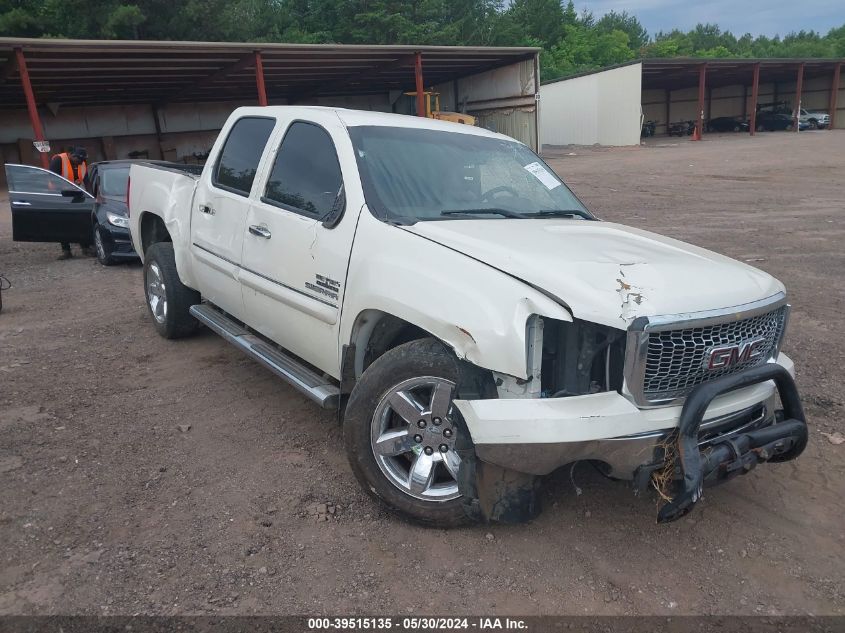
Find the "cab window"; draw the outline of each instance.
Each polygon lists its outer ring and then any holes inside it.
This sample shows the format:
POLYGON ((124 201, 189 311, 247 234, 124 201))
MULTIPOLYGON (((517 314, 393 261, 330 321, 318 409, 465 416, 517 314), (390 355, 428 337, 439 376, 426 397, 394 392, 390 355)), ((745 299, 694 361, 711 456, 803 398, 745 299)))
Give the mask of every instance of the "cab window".
POLYGON ((342 176, 334 145, 328 133, 321 126, 299 121, 291 124, 283 139, 276 157, 262 200, 267 203, 317 219, 324 219, 338 209, 337 205, 342 204, 342 176))
POLYGON ((260 117, 245 117, 240 119, 233 125, 225 142, 213 174, 213 185, 243 196, 249 196, 262 154, 275 124, 275 119, 260 117))

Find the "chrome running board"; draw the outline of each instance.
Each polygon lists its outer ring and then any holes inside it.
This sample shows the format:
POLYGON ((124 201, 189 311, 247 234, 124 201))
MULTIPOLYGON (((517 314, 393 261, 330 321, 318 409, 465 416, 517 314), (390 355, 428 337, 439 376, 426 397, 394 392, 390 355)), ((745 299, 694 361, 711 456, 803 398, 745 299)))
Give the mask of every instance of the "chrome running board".
POLYGON ((230 318, 210 304, 205 303, 191 306, 190 311, 191 315, 233 345, 286 381, 303 394, 324 408, 333 409, 338 408, 340 391, 338 386, 333 384, 302 363, 276 348, 272 342, 260 335, 248 330, 239 323, 230 318))

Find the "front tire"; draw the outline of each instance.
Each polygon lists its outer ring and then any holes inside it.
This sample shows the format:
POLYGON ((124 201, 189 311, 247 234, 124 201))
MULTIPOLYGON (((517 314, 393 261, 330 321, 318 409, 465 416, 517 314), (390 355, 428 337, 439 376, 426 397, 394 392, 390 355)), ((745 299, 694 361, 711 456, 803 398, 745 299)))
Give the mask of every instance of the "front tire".
POLYGON ((189 313, 190 306, 200 303, 199 293, 183 284, 179 278, 176 267, 173 245, 169 242, 158 242, 148 248, 145 255, 144 270, 145 295, 155 328, 162 337, 169 339, 175 339, 188 336, 195 332, 199 324, 189 313))
POLYGON ((110 266, 114 264, 115 262, 110 250, 107 246, 102 234, 102 230, 98 223, 96 224, 93 229, 95 253, 98 261, 101 265, 110 266))
MULTIPOLYGON (((354 474, 367 492, 389 509, 407 519, 429 526, 446 528, 468 523, 457 481, 461 460, 456 450, 456 442, 468 441, 467 432, 459 412, 453 404, 461 385, 467 385, 467 372, 478 371, 466 368, 443 343, 434 339, 420 339, 401 345, 385 353, 369 366, 356 384, 347 406, 343 429, 346 452, 354 474)), ((491 377, 486 371, 481 379, 486 394, 496 393, 491 377)), ((479 383, 479 377, 475 376, 472 382, 479 383)))

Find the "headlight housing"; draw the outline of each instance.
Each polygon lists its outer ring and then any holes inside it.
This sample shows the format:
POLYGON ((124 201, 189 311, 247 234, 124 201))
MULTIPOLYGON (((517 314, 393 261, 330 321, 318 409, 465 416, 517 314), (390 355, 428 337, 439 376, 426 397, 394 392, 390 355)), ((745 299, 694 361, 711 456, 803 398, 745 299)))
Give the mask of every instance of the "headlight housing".
POLYGON ((627 332, 577 319, 567 322, 544 318, 544 326, 542 349, 542 397, 565 397, 607 391, 619 391, 622 387, 627 332))
POLYGON ((122 215, 117 214, 112 212, 107 212, 106 214, 108 222, 113 225, 117 227, 124 228, 129 228, 129 221, 127 217, 122 215))

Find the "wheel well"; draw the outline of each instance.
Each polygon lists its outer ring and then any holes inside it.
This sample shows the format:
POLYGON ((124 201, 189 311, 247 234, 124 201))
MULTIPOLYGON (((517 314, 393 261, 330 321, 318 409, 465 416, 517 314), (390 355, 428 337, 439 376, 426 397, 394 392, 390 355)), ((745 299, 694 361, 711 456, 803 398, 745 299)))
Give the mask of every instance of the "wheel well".
POLYGON ((172 242, 172 239, 166 227, 164 222, 160 217, 150 213, 145 213, 141 218, 140 224, 141 234, 141 243, 144 254, 152 244, 160 242, 172 242))
POLYGON ((388 351, 402 344, 415 340, 432 336, 429 332, 405 320, 390 314, 376 310, 367 310, 359 316, 353 329, 352 343, 356 348, 355 376, 358 377, 374 361, 388 351))

